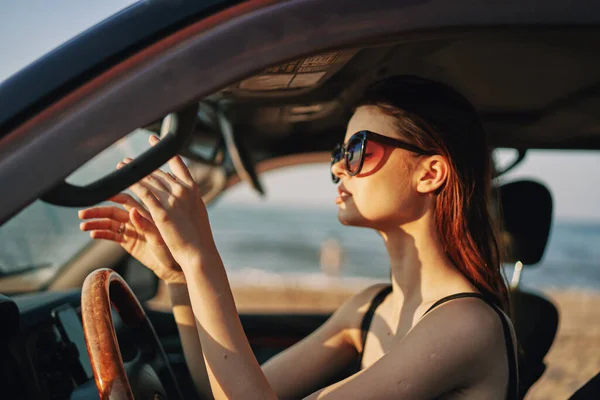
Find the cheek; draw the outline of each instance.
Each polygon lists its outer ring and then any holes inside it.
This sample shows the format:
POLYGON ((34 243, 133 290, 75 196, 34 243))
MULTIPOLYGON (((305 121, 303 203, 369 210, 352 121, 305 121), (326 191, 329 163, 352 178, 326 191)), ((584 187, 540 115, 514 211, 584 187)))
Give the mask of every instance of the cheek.
POLYGON ((356 179, 356 184, 355 191, 353 195, 356 207, 365 218, 371 220, 381 220, 385 219, 394 220, 398 217, 403 217, 406 212, 413 208, 411 204, 414 198, 414 191, 410 182, 410 175, 407 170, 405 165, 393 165, 391 163, 382 168, 372 175, 356 179))
MULTIPOLYGON (((346 185, 353 194, 352 202, 340 208, 338 217, 343 224, 378 229, 385 229, 391 226, 398 226, 417 217, 422 207, 422 199, 411 182, 414 171, 414 165, 411 159, 405 159, 401 152, 393 152, 382 165, 378 165, 372 173, 350 177, 346 185)), ((381 150, 381 146, 369 149, 375 157, 381 150)), ((365 157, 365 166, 368 161, 365 157)))

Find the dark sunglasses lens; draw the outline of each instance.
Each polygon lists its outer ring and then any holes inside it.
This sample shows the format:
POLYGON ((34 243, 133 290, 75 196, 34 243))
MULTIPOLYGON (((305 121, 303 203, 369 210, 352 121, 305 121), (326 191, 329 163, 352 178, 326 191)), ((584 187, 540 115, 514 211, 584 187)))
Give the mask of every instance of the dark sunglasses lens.
POLYGON ((349 174, 355 174, 359 172, 361 162, 362 152, 362 142, 361 138, 351 138, 348 143, 347 150, 347 159, 348 163, 347 166, 349 174))
POLYGON ((341 150, 340 146, 336 146, 332 152, 331 157, 331 165, 332 165, 340 161, 341 157, 341 150))
POLYGON ((342 155, 341 148, 339 145, 332 151, 330 169, 332 181, 335 183, 339 182, 339 178, 334 174, 331 168, 334 164, 338 163, 341 159, 342 155))

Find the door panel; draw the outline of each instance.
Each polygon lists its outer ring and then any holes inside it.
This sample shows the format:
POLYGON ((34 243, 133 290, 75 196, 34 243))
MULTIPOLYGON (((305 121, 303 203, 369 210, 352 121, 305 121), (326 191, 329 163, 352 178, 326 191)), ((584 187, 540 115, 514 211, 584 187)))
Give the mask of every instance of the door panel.
POLYGON ((263 363, 276 354, 299 341, 321 326, 330 316, 326 314, 246 314, 240 316, 241 321, 250 343, 259 363, 263 363))
MULTIPOLYGON (((241 314, 240 318, 246 334, 258 360, 262 364, 271 357, 302 339, 315 330, 328 319, 330 314, 241 314)), ((176 325, 172 313, 152 310, 145 310, 161 341, 166 352, 170 355, 182 355, 182 349, 176 325)))
MULTIPOLYGON (((329 318, 331 314, 241 314, 240 318, 245 331, 258 362, 262 364, 270 358, 304 338, 319 327, 329 318)), ((151 320, 176 373, 181 380, 182 391, 193 392, 193 385, 185 361, 182 348, 177 329, 172 313, 152 310, 146 310, 148 316, 151 320)), ((326 382, 325 387, 345 378, 354 372, 353 365, 349 365, 347 369, 341 371, 339 375, 332 378, 331 382, 326 382)))

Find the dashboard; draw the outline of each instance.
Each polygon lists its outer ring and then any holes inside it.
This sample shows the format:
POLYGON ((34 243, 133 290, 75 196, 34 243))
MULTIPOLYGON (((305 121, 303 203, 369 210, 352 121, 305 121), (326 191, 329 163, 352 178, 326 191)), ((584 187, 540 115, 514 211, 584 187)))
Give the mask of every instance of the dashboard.
MULTIPOLYGON (((66 292, 41 292, 7 297, 0 294, 0 399, 63 400, 91 400, 99 398, 89 361, 81 321, 81 290, 66 292)), ((320 326, 329 318, 329 314, 265 314, 258 313, 239 315, 257 359, 261 364, 290 345, 300 340, 320 326)), ((177 380, 184 399, 199 399, 186 363, 177 326, 172 313, 150 308, 145 308, 146 315, 151 322, 165 352, 170 366, 177 380)), ((121 355, 125 368, 139 356, 139 340, 134 329, 127 328, 117 312, 113 312, 112 317, 121 355)), ((332 383, 345 377, 335 378, 332 383)), ((162 371, 156 371, 160 377, 162 371)))
POLYGON ((58 400, 71 399, 97 399, 98 396, 88 355, 80 317, 80 291, 62 293, 39 293, 8 298, 0 295, 0 340, 0 386, 2 390, 1 398, 58 400))

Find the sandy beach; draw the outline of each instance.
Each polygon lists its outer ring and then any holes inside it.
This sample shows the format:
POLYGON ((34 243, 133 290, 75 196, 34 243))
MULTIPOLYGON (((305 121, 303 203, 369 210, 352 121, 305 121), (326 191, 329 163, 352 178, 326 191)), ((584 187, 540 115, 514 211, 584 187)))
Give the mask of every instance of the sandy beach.
MULTIPOLYGON (((532 388, 525 399, 530 400, 555 399, 566 399, 587 381, 600 371, 600 292, 586 292, 571 290, 545 290, 544 294, 556 304, 559 310, 560 320, 559 330, 553 346, 546 358, 547 368, 541 379, 532 388)), ((278 286, 240 286, 232 282, 236 303, 240 312, 285 312, 332 311, 360 287, 343 286, 333 283, 325 287, 309 288, 304 285, 289 283, 278 286)))
POLYGON ((558 306, 560 319, 559 328, 556 339, 546 358, 547 364, 547 369, 543 376, 531 389, 526 399, 566 399, 585 383, 600 371, 600 292, 553 291, 547 290, 546 294, 558 306))

